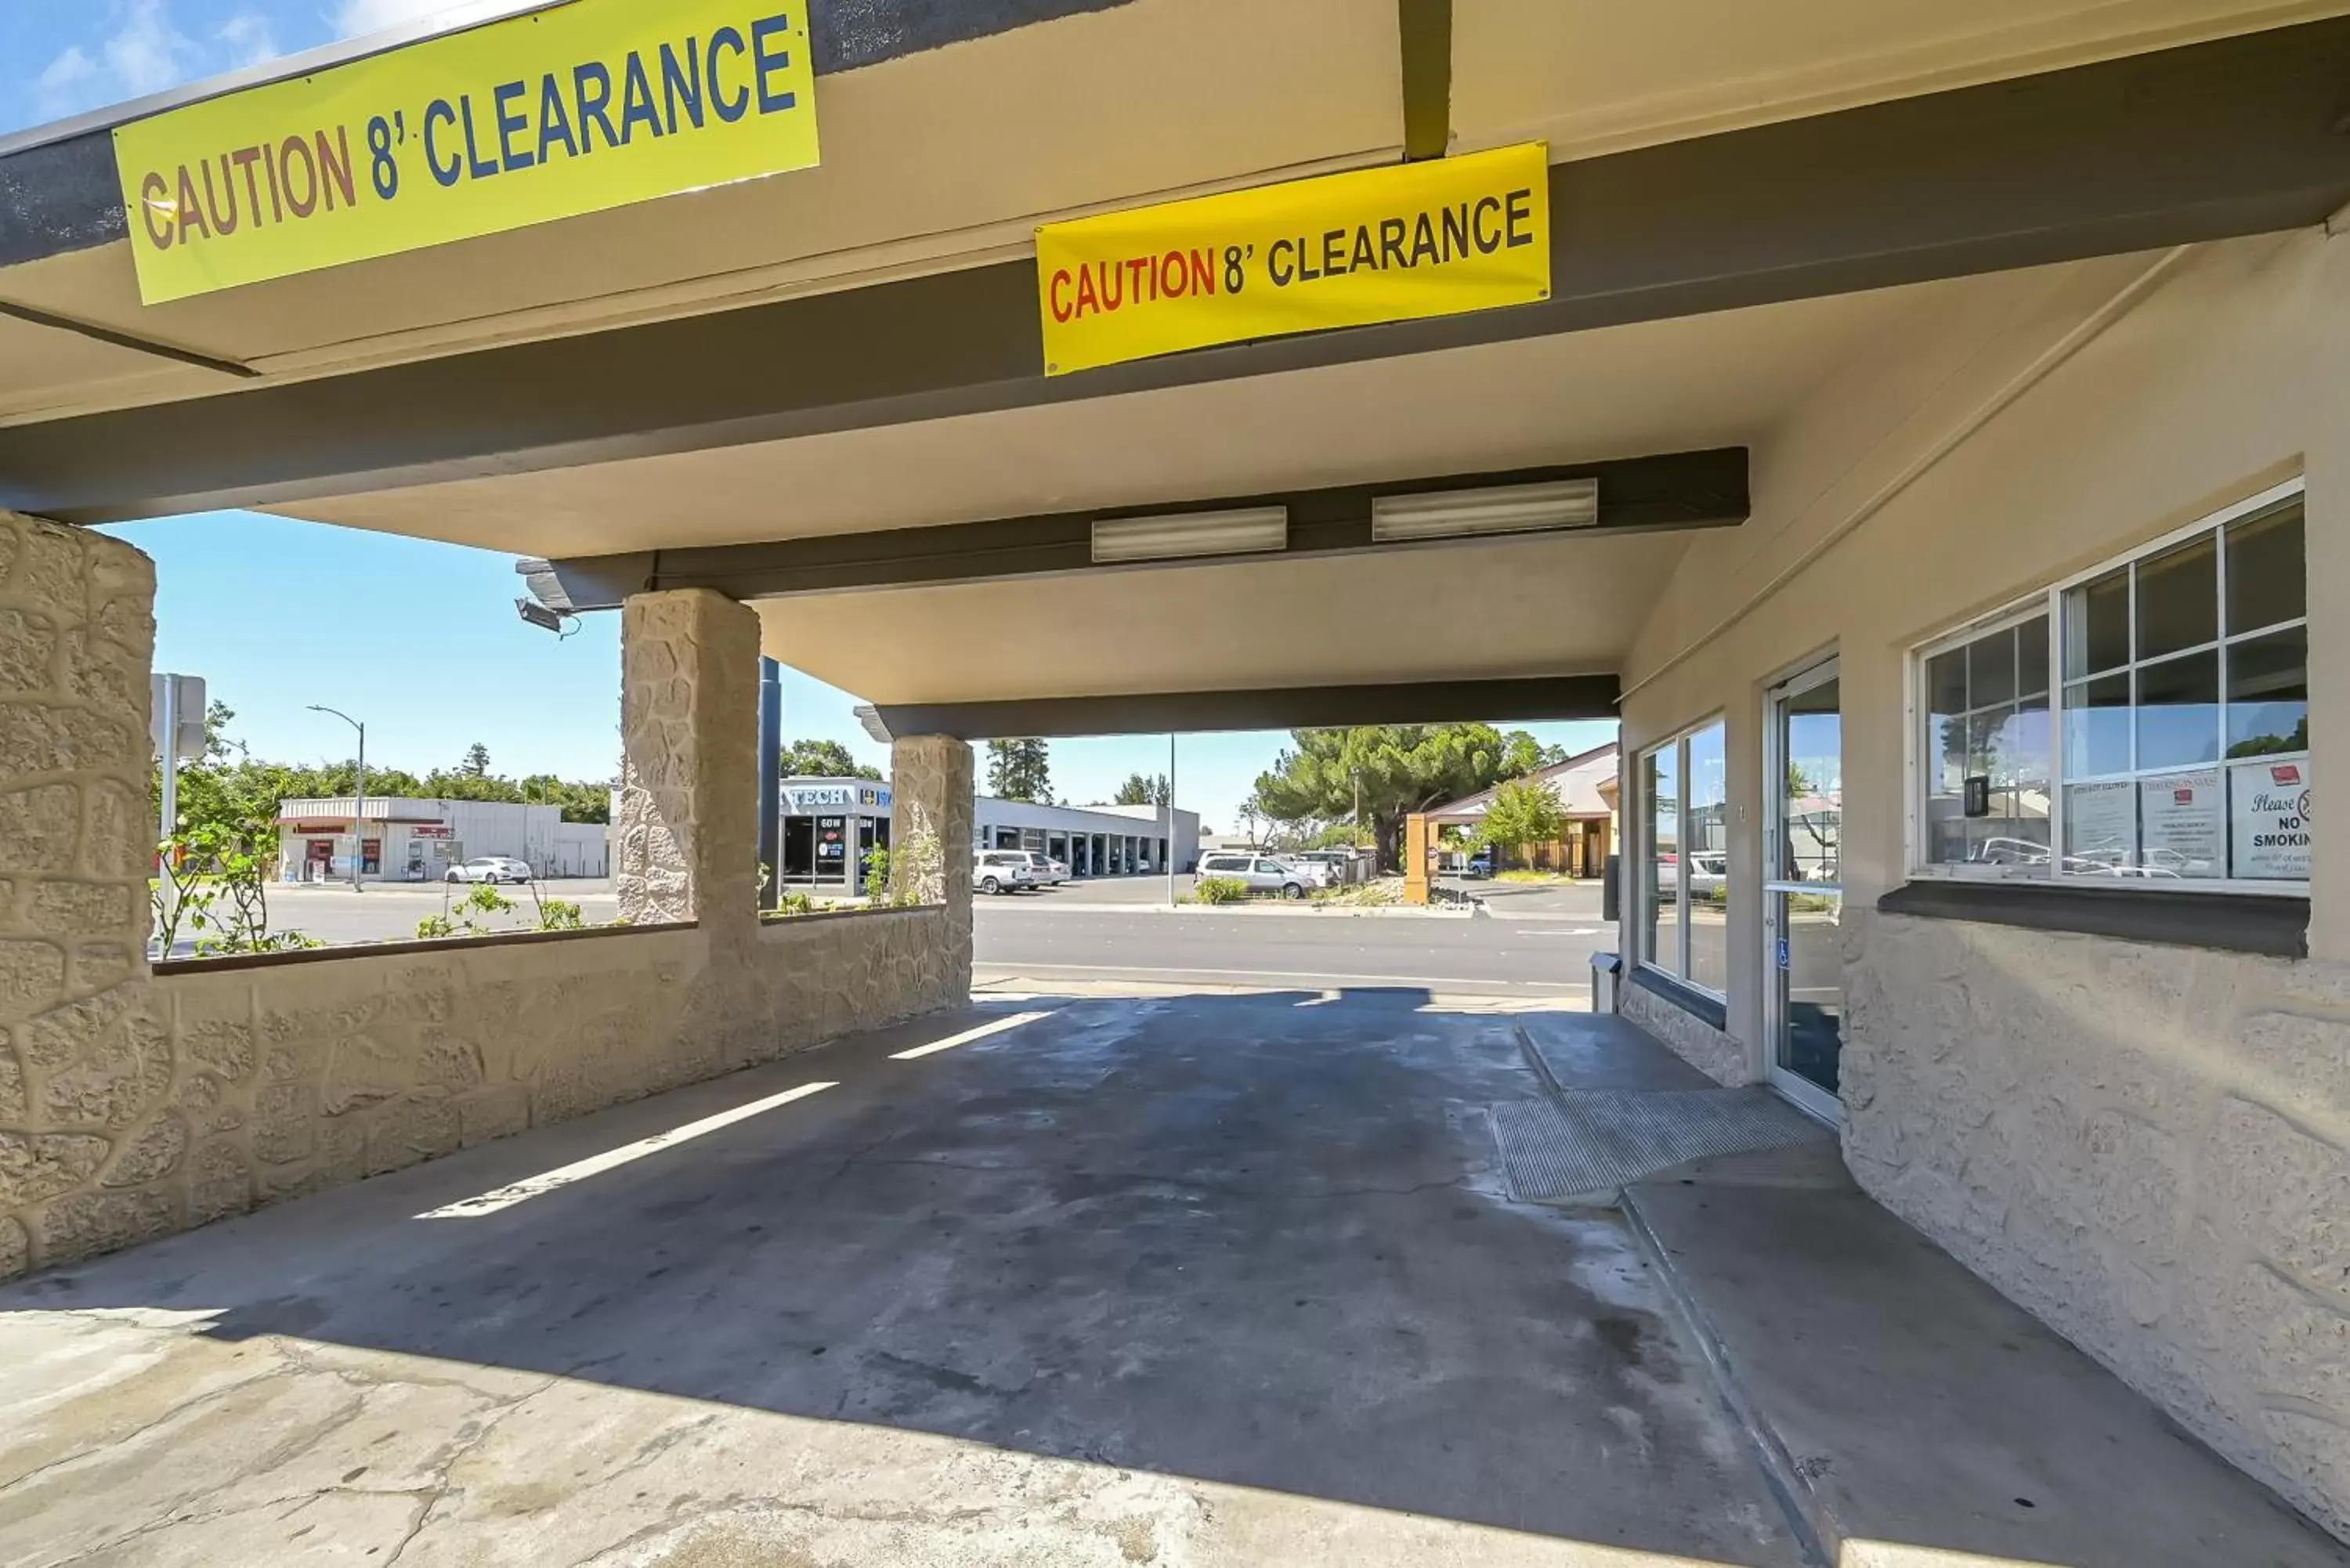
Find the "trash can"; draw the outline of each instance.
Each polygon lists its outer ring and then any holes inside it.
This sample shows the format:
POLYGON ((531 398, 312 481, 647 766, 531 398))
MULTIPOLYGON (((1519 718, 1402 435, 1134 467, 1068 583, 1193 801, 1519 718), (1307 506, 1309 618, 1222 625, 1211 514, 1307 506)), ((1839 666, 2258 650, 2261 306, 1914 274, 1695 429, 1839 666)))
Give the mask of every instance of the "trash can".
POLYGON ((1591 1011, 1596 1013, 1614 1013, 1617 1010, 1617 983, 1621 968, 1621 958, 1616 953, 1600 952, 1591 956, 1591 1011))

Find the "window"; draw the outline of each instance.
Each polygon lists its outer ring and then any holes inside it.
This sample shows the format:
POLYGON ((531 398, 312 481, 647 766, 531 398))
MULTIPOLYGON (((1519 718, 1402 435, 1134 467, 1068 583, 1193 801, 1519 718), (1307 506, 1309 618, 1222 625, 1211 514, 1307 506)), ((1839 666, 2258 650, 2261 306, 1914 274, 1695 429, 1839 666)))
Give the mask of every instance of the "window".
POLYGON ((2306 888, 2310 863, 2307 645, 2303 501, 2297 484, 2266 494, 1918 650, 1915 669, 1918 794, 1913 852, 1918 870, 1931 875, 2110 880, 2293 891, 2306 888))
POLYGON ((1642 962, 1718 995, 1727 990, 1729 901, 1726 737, 1719 721, 1643 753, 1638 779, 1647 830, 1638 895, 1642 962))

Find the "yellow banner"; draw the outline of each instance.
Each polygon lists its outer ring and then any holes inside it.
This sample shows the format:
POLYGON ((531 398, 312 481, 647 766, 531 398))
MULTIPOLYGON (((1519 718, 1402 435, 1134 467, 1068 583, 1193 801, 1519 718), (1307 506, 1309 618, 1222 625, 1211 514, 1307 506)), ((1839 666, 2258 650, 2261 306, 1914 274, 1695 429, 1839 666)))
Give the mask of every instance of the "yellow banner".
POLYGON ((1038 230, 1039 284, 1047 374, 1055 375, 1213 344, 1520 305, 1548 297, 1552 277, 1546 149, 1530 144, 1482 153, 1302 181, 1045 226, 1038 230))
POLYGON ((819 150, 805 0, 576 0, 571 4, 417 44, 390 53, 170 111, 116 130, 115 150, 143 300, 157 303, 817 164, 819 150))

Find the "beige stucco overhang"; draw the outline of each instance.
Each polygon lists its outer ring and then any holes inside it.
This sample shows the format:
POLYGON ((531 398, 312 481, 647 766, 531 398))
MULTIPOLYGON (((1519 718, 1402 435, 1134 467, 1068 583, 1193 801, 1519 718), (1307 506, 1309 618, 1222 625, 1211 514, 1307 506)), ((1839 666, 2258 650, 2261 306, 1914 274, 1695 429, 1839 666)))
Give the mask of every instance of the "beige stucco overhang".
MULTIPOLYGON (((142 310, 102 213, 0 208, 0 302, 103 334, 0 318, 0 504, 80 523, 237 504, 566 561, 1199 503, 1222 498, 1743 448, 1762 493, 1810 391, 1859 357, 1923 351, 2131 251, 2314 223, 2350 197, 2350 139, 2338 132, 2350 6, 2158 0, 1987 5, 1960 19, 1924 0, 1755 7, 1703 0, 1636 9, 1507 0, 1455 8, 1448 64, 1455 148, 1547 138, 1559 227, 1552 300, 1520 310, 1245 345, 1060 379, 1042 376, 1027 232, 1040 219, 1399 157, 1412 66, 1394 1, 1075 0, 931 47, 837 57, 821 78, 828 161, 819 170, 142 310), (235 367, 240 374, 153 358, 141 339, 235 367)), ((1612 676, 1690 554, 1731 547, 1719 515, 1689 525, 1245 562, 861 586, 757 599, 767 652, 889 707, 1612 676)), ((0 148, 0 183, 81 158, 87 139, 0 148)))

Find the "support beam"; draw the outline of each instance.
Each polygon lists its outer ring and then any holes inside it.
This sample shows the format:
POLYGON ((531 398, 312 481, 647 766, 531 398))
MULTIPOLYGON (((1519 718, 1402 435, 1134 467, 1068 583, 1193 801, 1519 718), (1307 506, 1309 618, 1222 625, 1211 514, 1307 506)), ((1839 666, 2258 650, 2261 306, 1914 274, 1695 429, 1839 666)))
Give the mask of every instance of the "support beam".
POLYGON ((879 739, 914 734, 951 735, 966 740, 1011 737, 1059 738, 1099 735, 1337 727, 1475 720, 1522 722, 1617 718, 1618 680, 1612 674, 1068 697, 933 704, 879 705, 858 710, 868 733, 879 739))
POLYGON ((943 904, 948 911, 948 967, 952 988, 958 995, 968 995, 972 959, 972 867, 975 794, 972 749, 961 739, 932 733, 909 735, 894 742, 891 760, 893 815, 890 868, 893 891, 912 902, 943 904))
POLYGON ((1415 161, 1442 158, 1450 144, 1450 108, 1452 71, 1452 0, 1397 0, 1398 6, 1406 158, 1415 161))
POLYGON ((762 910, 776 909, 781 892, 781 807, 780 790, 783 712, 781 667, 773 658, 760 658, 759 722, 756 767, 758 861, 765 872, 758 903, 762 910))
POLYGON ((622 720, 624 759, 615 878, 621 917, 634 924, 695 921, 716 933, 740 934, 755 921, 756 812, 747 782, 755 766, 758 625, 754 612, 704 589, 637 596, 625 607, 622 626, 622 720))
POLYGON ((1543 305, 1215 348, 1048 379, 1044 376, 1033 261, 1008 262, 665 322, 511 346, 279 386, 0 430, 0 504, 86 524, 263 504, 733 445, 1352 362, 2319 224, 2350 200, 2350 137, 2338 129, 2350 67, 2350 17, 2293 26, 1553 166, 1549 204, 1560 222, 1551 299, 1543 305))
POLYGON ((1750 515, 1748 450, 1727 448, 1581 464, 1430 476, 1371 485, 1353 485, 739 545, 521 563, 516 567, 543 604, 570 613, 611 608, 633 593, 703 587, 741 600, 1101 571, 1199 566, 1191 558, 1097 568, 1091 557, 1090 527, 1098 519, 1280 505, 1289 512, 1288 557, 1491 542, 1482 539, 1406 545, 1375 544, 1370 531, 1373 497, 1591 479, 1599 484, 1599 522, 1578 534, 1623 534, 1739 525, 1750 515))

